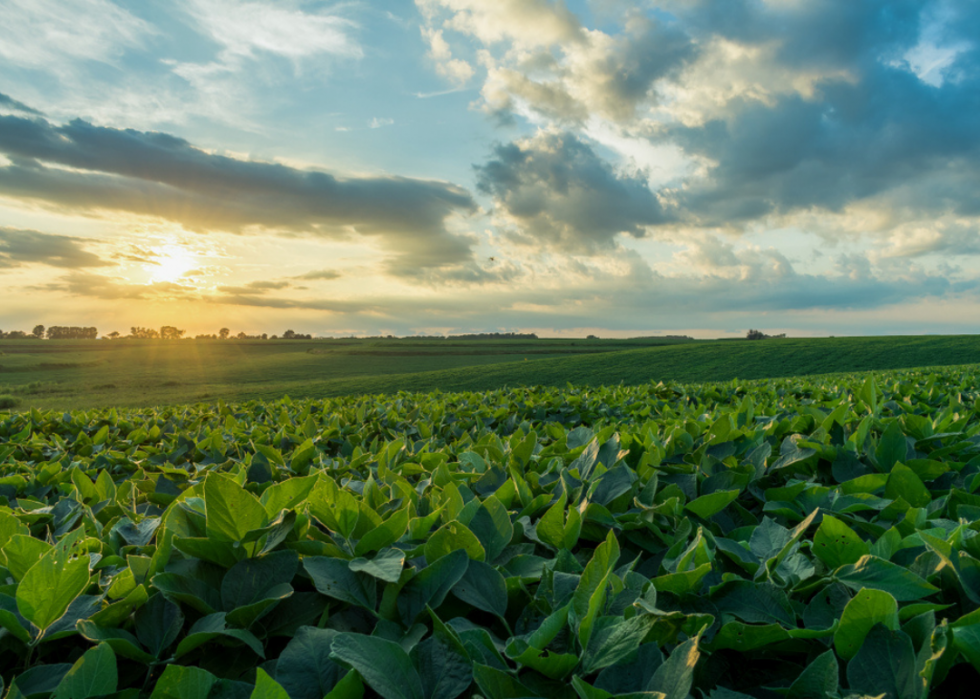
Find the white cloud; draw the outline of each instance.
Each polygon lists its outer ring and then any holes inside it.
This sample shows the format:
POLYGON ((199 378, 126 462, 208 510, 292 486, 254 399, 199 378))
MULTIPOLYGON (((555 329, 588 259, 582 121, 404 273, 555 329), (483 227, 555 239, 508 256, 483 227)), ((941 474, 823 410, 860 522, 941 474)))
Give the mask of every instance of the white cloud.
POLYGON ((286 2, 235 2, 231 0, 189 0, 183 7, 197 22, 200 28, 223 47, 226 57, 253 57, 257 54, 265 52, 295 60, 324 54, 358 58, 363 52, 360 46, 350 35, 356 25, 349 20, 330 13, 308 13, 286 2))
POLYGON ((70 61, 89 60, 114 63, 127 49, 141 46, 154 31, 147 23, 107 0, 4 0, 0 22, 0 59, 14 65, 53 70, 61 75, 69 66, 65 64, 70 61))

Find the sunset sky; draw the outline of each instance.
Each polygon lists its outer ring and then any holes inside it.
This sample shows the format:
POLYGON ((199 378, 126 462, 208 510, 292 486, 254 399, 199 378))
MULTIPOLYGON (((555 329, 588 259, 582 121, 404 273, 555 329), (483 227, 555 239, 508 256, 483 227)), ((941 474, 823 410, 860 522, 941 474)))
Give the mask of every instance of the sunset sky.
POLYGON ((749 327, 794 336, 980 332, 980 3, 973 0, 415 0, 333 2, 200 0, 3 0, 0 24, 0 328, 29 330, 36 324, 97 326, 101 332, 173 324, 193 335, 228 326, 234 333, 393 334, 523 331, 547 336, 597 334, 608 337, 677 333, 706 337, 743 336, 749 327))

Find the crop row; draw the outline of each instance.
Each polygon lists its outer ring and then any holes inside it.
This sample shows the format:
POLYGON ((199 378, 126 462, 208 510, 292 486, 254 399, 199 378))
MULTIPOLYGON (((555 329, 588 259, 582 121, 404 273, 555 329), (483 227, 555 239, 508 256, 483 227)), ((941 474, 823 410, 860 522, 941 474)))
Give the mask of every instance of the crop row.
POLYGON ((975 374, 960 370, 717 385, 544 389, 188 407, 135 411, 24 412, 0 416, 0 669, 7 697, 262 697, 312 699, 379 695, 387 699, 659 697, 725 699, 887 696, 899 699, 952 696, 980 670, 980 424, 975 374))

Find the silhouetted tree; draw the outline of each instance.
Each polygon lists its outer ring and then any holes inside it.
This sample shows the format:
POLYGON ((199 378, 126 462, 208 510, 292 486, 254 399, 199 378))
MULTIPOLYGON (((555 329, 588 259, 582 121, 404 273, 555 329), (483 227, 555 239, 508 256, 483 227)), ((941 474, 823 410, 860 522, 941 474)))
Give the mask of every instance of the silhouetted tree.
POLYGON ((45 326, 39 324, 39 325, 35 326, 32 332, 35 338, 42 339, 45 333, 45 326))
POLYGON ((47 338, 51 340, 60 339, 96 339, 99 335, 96 327, 78 327, 52 326, 46 329, 47 338))
POLYGON ((221 328, 219 331, 219 338, 223 340, 228 338, 230 331, 228 328, 221 328))
POLYGON ((162 326, 159 333, 161 338, 164 339, 174 340, 179 339, 184 335, 185 331, 177 328, 174 326, 162 326))
POLYGON ((158 331, 152 328, 138 327, 131 327, 130 337, 137 339, 157 339, 161 336, 158 331))
POLYGON ((114 331, 105 336, 112 340, 118 339, 120 337, 120 333, 118 331, 114 331))

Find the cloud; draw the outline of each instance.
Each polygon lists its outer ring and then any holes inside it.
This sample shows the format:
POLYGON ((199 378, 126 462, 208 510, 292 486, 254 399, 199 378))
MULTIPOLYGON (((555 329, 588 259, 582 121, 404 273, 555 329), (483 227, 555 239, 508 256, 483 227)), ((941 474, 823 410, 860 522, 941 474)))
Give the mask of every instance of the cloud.
POLYGON ((108 266, 112 263, 103 260, 96 254, 86 251, 83 246, 89 241, 80 238, 42 233, 37 231, 0 227, 0 267, 17 267, 23 264, 43 264, 54 267, 75 269, 108 266))
POLYGON ((292 277, 294 279, 315 281, 316 280, 332 280, 340 278, 343 276, 340 272, 325 269, 323 270, 316 270, 292 277))
POLYGON ((5 94, 0 93, 0 108, 10 110, 16 112, 38 116, 43 116, 42 112, 32 108, 12 98, 5 94))
POLYGON ((523 47, 548 46, 555 43, 581 40, 583 29, 578 19, 566 6, 562 0, 496 0, 492 3, 481 0, 416 0, 416 5, 431 22, 444 11, 450 11, 450 17, 444 20, 444 26, 476 37, 486 45, 509 40, 523 47))
POLYGON ((188 0, 181 5, 204 32, 221 45, 226 57, 246 57, 261 53, 269 53, 293 59, 324 54, 353 57, 361 57, 363 49, 348 35, 356 26, 353 22, 329 12, 308 12, 277 2, 243 2, 228 0, 188 0))
POLYGON ((27 67, 61 70, 72 62, 86 60, 113 63, 129 49, 140 47, 154 31, 150 25, 108 0, 6 0, 3 10, 3 20, 0 24, 0 60, 11 65, 27 67))
POLYGON ((518 229, 512 236, 517 242, 544 245, 554 250, 572 254, 586 254, 614 248, 616 236, 620 233, 643 238, 647 228, 671 220, 647 185, 644 177, 618 173, 586 143, 569 133, 544 131, 531 138, 496 146, 489 161, 477 167, 479 189, 493 197, 497 211, 504 221, 518 229))
POLYGON ((42 201, 73 212, 118 210, 165 218, 193 230, 244 233, 263 231, 337 238, 364 236, 380 241, 394 271, 458 265, 472 260, 472 239, 450 233, 445 224, 450 217, 471 215, 478 208, 467 190, 445 182, 390 176, 344 178, 322 172, 205 153, 186 141, 164 133, 98 127, 78 119, 60 127, 43 120, 0 115, 0 149, 12 162, 0 169, 0 192, 10 196, 42 201))

